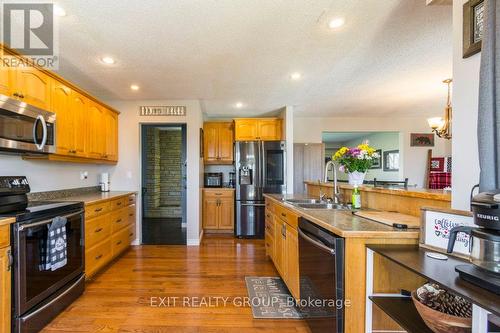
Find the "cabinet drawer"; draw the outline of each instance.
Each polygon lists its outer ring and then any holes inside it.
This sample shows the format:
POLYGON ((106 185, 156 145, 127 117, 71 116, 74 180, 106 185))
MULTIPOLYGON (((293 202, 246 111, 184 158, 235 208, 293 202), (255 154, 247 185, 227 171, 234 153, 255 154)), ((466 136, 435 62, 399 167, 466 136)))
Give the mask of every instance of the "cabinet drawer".
POLYGON ((280 205, 276 205, 275 208, 275 213, 277 217, 284 221, 291 226, 296 229, 298 226, 298 218, 299 216, 294 213, 286 208, 280 205))
POLYGON ((274 256, 274 238, 272 237, 272 233, 269 233, 266 229, 265 235, 265 239, 266 253, 269 257, 273 258, 274 256))
POLYGON ((108 212, 109 210, 109 202, 99 202, 101 203, 97 203, 87 206, 85 209, 85 218, 87 219, 104 214, 108 212))
POLYGON ((232 198, 234 193, 234 191, 232 190, 206 190, 205 188, 204 193, 205 197, 210 198, 232 198))
POLYGON ((131 194, 133 195, 129 195, 127 198, 129 199, 127 199, 128 201, 128 205, 132 205, 136 203, 136 196, 135 194, 131 194))
POLYGON ((267 211, 272 214, 276 213, 275 212, 275 204, 268 199, 266 201, 266 214, 267 212, 267 211))
POLYGON ((128 217, 129 207, 125 207, 118 210, 114 211, 109 214, 110 216, 111 231, 113 234, 119 230, 120 230, 129 225, 129 221, 128 217))
POLYGON ((92 275, 103 266, 108 263, 112 256, 111 240, 109 239, 98 244, 86 251, 85 260, 85 270, 87 277, 92 275))
POLYGON ((129 238, 129 230, 130 229, 126 228, 112 235, 112 252, 113 256, 116 256, 122 252, 128 247, 130 243, 129 238))
POLYGON ((103 215, 96 217, 92 219, 86 220, 85 225, 85 244, 86 248, 90 248, 107 238, 111 235, 110 216, 108 213, 107 215, 103 215))
POLYGON ((136 222, 136 205, 134 204, 127 207, 127 214, 128 224, 131 224, 136 222))
POLYGON ((4 226, 0 226, 0 248, 9 246, 10 242, 10 225, 2 225, 4 226))
POLYGON ((113 210, 119 209, 128 205, 129 198, 128 197, 124 197, 110 201, 110 209, 113 210))
POLYGON ((132 243, 136 238, 136 224, 134 223, 128 227, 128 231, 129 243, 132 243))
POLYGON ((266 213, 265 222, 265 231, 271 233, 271 235, 273 234, 274 230, 274 216, 268 213, 266 213))

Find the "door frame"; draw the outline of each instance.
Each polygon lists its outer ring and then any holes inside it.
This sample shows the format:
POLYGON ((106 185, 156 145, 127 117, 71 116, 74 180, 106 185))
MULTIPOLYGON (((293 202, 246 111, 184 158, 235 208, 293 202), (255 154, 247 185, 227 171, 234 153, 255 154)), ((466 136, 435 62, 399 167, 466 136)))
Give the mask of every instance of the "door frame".
MULTIPOLYGON (((141 122, 139 125, 139 135, 140 141, 139 145, 140 165, 140 199, 138 203, 140 206, 140 219, 139 244, 143 244, 143 236, 144 204, 144 192, 143 192, 145 181, 145 171, 147 167, 146 161, 144 157, 144 144, 146 141, 145 137, 146 133, 145 129, 159 127, 181 127, 181 143, 182 147, 181 152, 181 160, 184 161, 181 174, 182 183, 181 188, 182 223, 182 227, 187 228, 187 123, 153 122, 141 122)), ((186 234, 185 245, 187 245, 187 229, 186 234)))

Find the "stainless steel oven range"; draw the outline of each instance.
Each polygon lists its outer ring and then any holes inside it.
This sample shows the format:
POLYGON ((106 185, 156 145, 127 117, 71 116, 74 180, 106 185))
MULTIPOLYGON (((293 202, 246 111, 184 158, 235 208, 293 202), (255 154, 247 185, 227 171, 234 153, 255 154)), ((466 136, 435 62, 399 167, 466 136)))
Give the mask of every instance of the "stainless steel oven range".
POLYGON ((84 207, 82 202, 30 201, 19 204, 11 211, 6 211, 6 202, 12 203, 13 196, 19 198, 23 196, 22 191, 29 192, 29 185, 25 177, 0 177, 0 206, 3 210, 0 216, 5 217, 14 217, 17 221, 11 225, 11 232, 13 263, 12 275, 13 279, 13 322, 12 332, 21 333, 33 333, 38 332, 70 304, 83 293, 84 287, 84 207), (47 247, 49 228, 56 217, 66 218, 65 228, 66 248, 66 263, 57 269, 49 269, 44 265, 47 254, 47 247), (17 194, 8 196, 9 190, 17 194))

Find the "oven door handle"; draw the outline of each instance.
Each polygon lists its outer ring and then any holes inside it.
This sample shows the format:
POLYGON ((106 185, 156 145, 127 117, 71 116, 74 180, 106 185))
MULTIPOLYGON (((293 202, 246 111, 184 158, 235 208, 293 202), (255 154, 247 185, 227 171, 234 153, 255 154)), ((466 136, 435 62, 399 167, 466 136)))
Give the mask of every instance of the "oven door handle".
MULTIPOLYGON (((54 220, 52 219, 47 219, 49 220, 45 220, 33 223, 23 225, 19 226, 18 230, 21 231, 33 227, 48 224, 50 223, 54 220)), ((59 217, 68 218, 77 215, 79 215, 83 213, 85 211, 81 210, 77 211, 77 212, 61 216, 59 217)))
POLYGON ((301 237, 305 240, 324 251, 325 251, 332 255, 335 255, 336 253, 335 249, 333 249, 313 239, 304 233, 302 230, 298 229, 298 232, 301 237))

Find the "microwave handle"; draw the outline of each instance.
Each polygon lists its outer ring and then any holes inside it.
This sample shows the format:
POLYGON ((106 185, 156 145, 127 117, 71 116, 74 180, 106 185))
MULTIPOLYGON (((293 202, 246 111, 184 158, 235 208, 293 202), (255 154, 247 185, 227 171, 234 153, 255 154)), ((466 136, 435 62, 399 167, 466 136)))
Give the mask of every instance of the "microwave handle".
POLYGON ((38 150, 43 150, 47 140, 47 125, 45 120, 43 116, 42 115, 38 115, 34 123, 33 128, 33 138, 35 145, 36 146, 38 150), (41 122, 43 131, 42 140, 43 141, 39 144, 38 144, 36 135, 36 131, 37 125, 39 121, 41 122))

